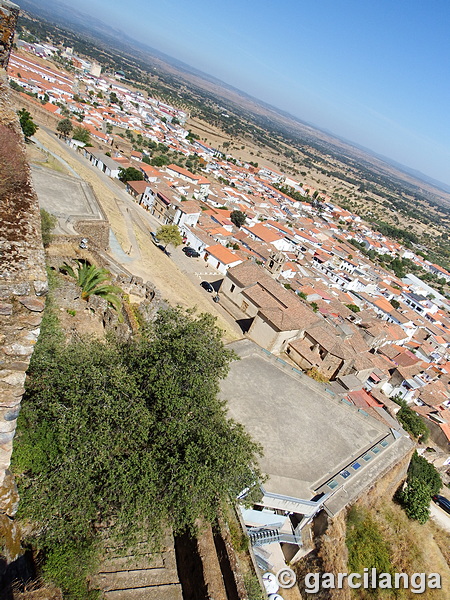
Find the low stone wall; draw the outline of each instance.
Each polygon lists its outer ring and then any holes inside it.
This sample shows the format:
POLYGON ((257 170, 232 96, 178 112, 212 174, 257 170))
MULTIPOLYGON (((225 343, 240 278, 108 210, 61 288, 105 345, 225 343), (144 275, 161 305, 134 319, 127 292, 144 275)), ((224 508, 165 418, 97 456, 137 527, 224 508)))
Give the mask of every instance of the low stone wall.
POLYGON ((88 238, 90 244, 92 244, 101 249, 107 250, 109 246, 109 223, 106 221, 84 220, 78 220, 74 222, 74 228, 80 233, 80 237, 84 237, 88 238))
POLYGON ((40 215, 37 197, 32 185, 29 166, 26 162, 24 141, 16 113, 12 110, 9 95, 9 87, 4 76, 0 73, 0 127, 6 136, 9 148, 0 147, 0 179, 9 177, 9 184, 2 186, 0 209, 0 539, 5 545, 1 551, 8 561, 15 560, 20 549, 20 539, 11 520, 15 513, 18 499, 13 480, 8 470, 10 463, 17 418, 24 389, 27 368, 37 340, 48 287, 41 233, 40 215))

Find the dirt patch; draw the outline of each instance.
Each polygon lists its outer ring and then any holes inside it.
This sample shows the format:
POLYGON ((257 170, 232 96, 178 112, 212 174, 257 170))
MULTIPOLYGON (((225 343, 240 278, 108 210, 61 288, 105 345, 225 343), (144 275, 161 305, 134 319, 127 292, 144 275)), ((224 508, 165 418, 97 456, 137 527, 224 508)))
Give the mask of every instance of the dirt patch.
POLYGON ((58 172, 66 175, 70 175, 70 172, 64 167, 65 166, 52 155, 41 150, 36 146, 31 143, 26 146, 28 162, 42 167, 45 167, 58 172))

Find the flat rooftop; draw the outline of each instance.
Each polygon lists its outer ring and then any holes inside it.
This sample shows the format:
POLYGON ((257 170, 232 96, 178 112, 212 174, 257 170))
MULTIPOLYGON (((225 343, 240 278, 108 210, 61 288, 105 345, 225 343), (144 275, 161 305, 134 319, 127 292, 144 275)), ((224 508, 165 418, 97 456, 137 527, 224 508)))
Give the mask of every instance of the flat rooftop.
POLYGON ((244 425, 253 438, 263 446, 264 455, 260 462, 261 469, 270 477, 264 485, 266 492, 310 501, 319 492, 339 491, 348 482, 347 477, 356 483, 369 462, 373 476, 373 464, 385 456, 396 441, 390 428, 356 408, 346 404, 336 394, 331 395, 323 384, 319 384, 286 363, 282 363, 249 340, 240 340, 229 345, 242 359, 232 363, 228 377, 221 383, 221 397, 227 401, 230 416, 244 425), (369 458, 362 460, 378 444, 379 449, 369 458), (335 478, 337 485, 328 489, 325 484, 335 478), (350 470, 356 461, 360 461, 360 466, 350 470), (345 476, 347 467, 351 473, 345 476))

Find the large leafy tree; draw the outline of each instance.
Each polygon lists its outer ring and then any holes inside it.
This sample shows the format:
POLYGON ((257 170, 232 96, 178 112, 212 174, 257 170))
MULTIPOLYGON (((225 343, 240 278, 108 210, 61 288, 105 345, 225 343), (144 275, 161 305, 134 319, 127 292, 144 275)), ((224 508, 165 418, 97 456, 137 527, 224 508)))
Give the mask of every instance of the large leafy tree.
POLYGON ((125 183, 128 181, 140 181, 144 179, 143 173, 139 170, 134 167, 122 168, 122 166, 119 170, 119 177, 118 175, 119 180, 125 183))
POLYGON ((429 519, 430 513, 429 507, 431 496, 431 490, 429 485, 422 480, 414 478, 408 482, 404 489, 398 494, 398 498, 402 504, 406 513, 410 519, 418 520, 422 525, 429 519))
POLYGON ((163 225, 158 229, 156 233, 156 237, 161 241, 166 244, 166 248, 170 243, 175 247, 179 246, 182 242, 182 237, 180 232, 178 226, 174 225, 163 225))
POLYGON ((73 128, 72 124, 70 119, 66 118, 61 120, 58 124, 56 130, 60 133, 65 137, 66 137, 72 132, 73 128))
POLYGON ((96 538, 99 526, 109 525, 109 534, 127 542, 154 535, 169 523, 177 532, 191 528, 198 517, 214 519, 220 502, 250 486, 260 474, 256 465, 259 449, 240 425, 227 418, 225 405, 218 398, 219 382, 226 374, 234 354, 223 346, 221 334, 210 315, 197 315, 177 309, 160 311, 154 324, 136 340, 127 343, 82 340, 65 344, 60 335, 48 335, 50 325, 55 328, 54 316, 46 315, 41 336, 32 359, 26 393, 23 401, 13 467, 19 475, 21 516, 37 523, 36 542, 52 553, 63 543, 84 546, 96 538))
POLYGON ((397 498, 403 506, 409 518, 417 520, 421 523, 425 523, 428 519, 430 514, 429 507, 432 496, 440 491, 442 484, 442 480, 438 472, 434 466, 427 461, 425 457, 421 456, 415 451, 412 457, 408 470, 408 475, 407 480, 404 486, 397 494, 397 498))
POLYGON ((37 124, 35 124, 30 113, 24 108, 23 108, 18 111, 19 121, 23 132, 26 139, 27 139, 34 135, 39 128, 37 124))
POLYGON ((243 225, 244 225, 246 221, 246 217, 245 213, 239 210, 233 210, 230 215, 230 219, 235 226, 239 228, 243 225))
POLYGON ((72 139, 88 144, 90 140, 90 135, 89 131, 85 128, 80 126, 76 127, 73 132, 72 139))
POLYGON ((430 497, 438 493, 442 487, 442 480, 440 474, 433 464, 429 463, 425 457, 419 455, 416 450, 412 456, 408 471, 408 481, 410 482, 414 480, 420 480, 430 487, 430 497))

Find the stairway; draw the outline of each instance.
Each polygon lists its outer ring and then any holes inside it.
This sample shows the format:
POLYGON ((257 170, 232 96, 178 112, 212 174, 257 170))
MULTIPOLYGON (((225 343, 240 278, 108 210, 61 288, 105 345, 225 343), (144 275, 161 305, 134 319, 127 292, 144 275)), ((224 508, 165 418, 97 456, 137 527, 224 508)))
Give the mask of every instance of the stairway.
POLYGON ((97 574, 91 580, 91 587, 102 590, 104 600, 182 600, 182 592, 177 569, 172 535, 167 535, 160 553, 149 553, 146 545, 140 543, 132 555, 123 555, 119 547, 112 545, 107 548, 104 559, 97 574))
POLYGON ((302 547, 302 540, 301 536, 281 532, 277 529, 263 528, 250 528, 248 531, 249 538, 252 546, 260 546, 274 542, 295 544, 302 547))

